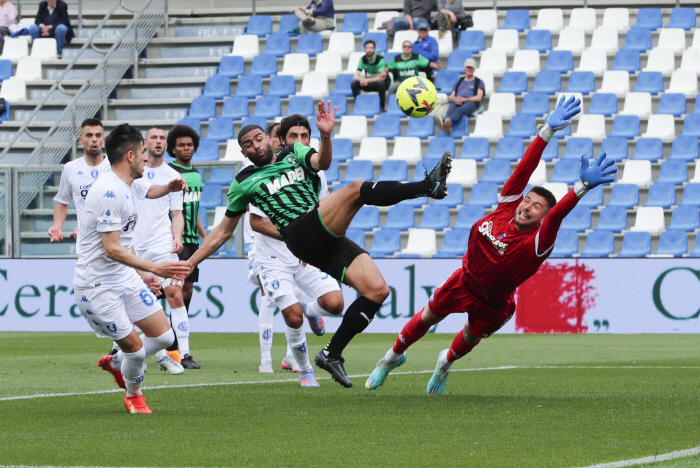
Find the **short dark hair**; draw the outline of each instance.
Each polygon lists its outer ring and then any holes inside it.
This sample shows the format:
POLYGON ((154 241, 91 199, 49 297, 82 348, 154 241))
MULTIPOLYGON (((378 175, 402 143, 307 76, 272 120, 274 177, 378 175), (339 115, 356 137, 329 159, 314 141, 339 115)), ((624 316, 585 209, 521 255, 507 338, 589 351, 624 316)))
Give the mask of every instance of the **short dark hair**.
POLYGON ((185 125, 175 125, 168 134, 166 142, 167 142, 167 152, 171 157, 175 157, 174 152, 176 145, 177 139, 183 137, 189 137, 193 140, 194 150, 196 152, 199 146, 200 138, 196 131, 192 127, 185 125))
POLYGON ((140 130, 135 127, 125 123, 118 126, 108 135, 105 141, 105 148, 110 164, 113 165, 120 163, 124 158, 128 151, 132 151, 136 152, 139 146, 144 142, 144 138, 140 130))
POLYGON ((261 130, 264 134, 265 133, 264 129, 258 125, 248 125, 244 127, 243 127, 239 133, 237 139, 240 147, 241 145, 242 147, 241 142, 243 137, 249 133, 257 129, 261 130))
POLYGON ((363 48, 364 50, 364 46, 368 44, 369 43, 371 43, 374 47, 375 45, 375 50, 376 48, 376 44, 374 40, 370 39, 369 39, 363 44, 363 48))
POLYGON ((268 126, 266 132, 269 137, 271 137, 273 132, 276 127, 280 126, 280 122, 276 122, 268 126))
POLYGON ((81 125, 81 130, 87 126, 97 126, 102 127, 104 128, 102 123, 100 119, 95 118, 91 118, 83 121, 81 125))
POLYGON ((310 124, 307 118, 299 114, 293 114, 281 120, 280 129, 278 130, 278 134, 285 142, 287 134, 292 127, 297 126, 302 126, 306 128, 311 135, 311 129, 310 124))
POLYGON ((155 125, 151 127, 147 130, 147 133, 151 131, 149 130, 162 130, 167 133, 167 131, 162 127, 158 125, 155 125))
POLYGON ((530 189, 530 192, 533 192, 544 198, 548 205, 549 210, 557 203, 555 196, 547 189, 543 187, 539 186, 535 186, 530 189))

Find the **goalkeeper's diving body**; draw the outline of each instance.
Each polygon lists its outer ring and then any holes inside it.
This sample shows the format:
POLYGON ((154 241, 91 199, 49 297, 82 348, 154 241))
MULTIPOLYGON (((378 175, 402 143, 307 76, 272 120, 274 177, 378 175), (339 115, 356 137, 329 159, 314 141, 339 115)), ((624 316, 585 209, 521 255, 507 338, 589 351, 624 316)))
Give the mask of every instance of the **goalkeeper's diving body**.
POLYGON ((444 390, 452 363, 469 353, 480 341, 496 332, 511 318, 515 310, 515 289, 536 272, 552 251, 562 221, 588 191, 596 186, 614 181, 617 170, 614 158, 607 158, 604 151, 591 164, 587 155, 582 155, 580 179, 558 203, 551 192, 541 187, 533 187, 527 194, 523 194, 531 175, 537 167, 544 149, 556 131, 567 128, 571 118, 580 112, 580 100, 570 97, 567 101, 563 95, 556 109, 547 119, 516 168, 503 187, 496 210, 475 223, 471 229, 467 251, 463 258, 463 265, 450 276, 434 293, 421 313, 417 314, 404 326, 394 345, 379 362, 364 386, 372 391, 383 384, 389 372, 406 361, 406 349, 425 335, 430 328, 452 313, 468 313, 468 320, 463 330, 457 333, 450 348, 441 352, 434 372, 427 386, 427 395, 440 395, 444 390))

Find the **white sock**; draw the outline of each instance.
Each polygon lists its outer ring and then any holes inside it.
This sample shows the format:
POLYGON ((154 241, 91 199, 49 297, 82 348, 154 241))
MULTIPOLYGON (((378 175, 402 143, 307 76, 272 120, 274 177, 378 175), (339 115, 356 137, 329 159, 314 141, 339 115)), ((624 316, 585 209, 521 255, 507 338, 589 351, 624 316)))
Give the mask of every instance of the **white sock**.
POLYGON ((160 351, 156 352, 155 357, 156 355, 157 360, 159 361, 168 355, 165 350, 166 349, 161 349, 160 351))
POLYGON ((307 371, 312 369, 310 362, 309 363, 308 348, 304 328, 294 329, 287 326, 285 332, 288 344, 301 372, 307 371))
POLYGON ((124 358, 124 354, 121 350, 116 353, 116 354, 112 356, 112 358, 109 363, 111 368, 115 370, 121 370, 121 366, 124 358))
POLYGON ((259 326, 259 338, 261 358, 261 364, 272 361, 271 353, 271 349, 273 342, 273 317, 276 306, 274 302, 269 301, 266 297, 263 297, 261 301, 261 306, 259 312, 258 324, 259 326))
POLYGON ((387 363, 393 363, 399 360, 402 354, 398 354, 393 351, 393 348, 390 348, 387 352, 383 360, 387 363))
POLYGON ((307 304, 306 315, 309 317, 315 317, 332 316, 334 315, 327 311, 320 306, 317 300, 310 302, 307 304))
POLYGON ((113 341, 113 344, 112 349, 115 350, 115 349, 118 350, 120 349, 118 343, 115 341, 113 341))
POLYGON ((183 305, 183 307, 172 309, 170 313, 171 315, 171 324, 177 338, 180 352, 183 357, 187 354, 190 354, 189 343, 189 324, 187 310, 183 305))
POLYGON ((139 351, 132 353, 123 353, 124 355, 121 370, 127 389, 127 397, 133 397, 141 394, 141 387, 144 377, 144 364, 146 353, 143 347, 139 351))
POLYGON ((447 354, 449 353, 445 353, 444 355, 439 357, 438 361, 438 365, 442 371, 448 371, 451 367, 453 363, 448 361, 447 358, 447 354))
POLYGON ((175 339, 175 335, 172 329, 170 329, 163 334, 157 337, 148 337, 144 334, 139 335, 140 338, 143 344, 143 348, 145 351, 145 357, 148 358, 162 351, 161 358, 165 353, 164 349, 172 345, 175 339))

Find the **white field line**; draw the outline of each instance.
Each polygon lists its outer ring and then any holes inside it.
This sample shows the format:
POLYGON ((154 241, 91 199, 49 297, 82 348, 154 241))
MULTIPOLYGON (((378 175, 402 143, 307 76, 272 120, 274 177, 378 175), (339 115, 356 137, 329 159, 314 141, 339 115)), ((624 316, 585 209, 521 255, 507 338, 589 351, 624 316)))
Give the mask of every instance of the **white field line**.
MULTIPOLYGON (((700 369, 700 366, 500 366, 498 367, 492 367, 465 369, 455 369, 450 372, 471 372, 492 371, 526 369, 603 369, 601 370, 619 369, 700 369)), ((166 389, 242 385, 267 384, 297 382, 297 378, 291 379, 262 380, 256 381, 228 382, 200 383, 196 384, 168 385, 164 385, 141 388, 146 391, 166 389)), ((52 393, 1 397, 0 401, 22 400, 29 399, 75 396, 116 393, 123 393, 124 389, 112 389, 104 390, 81 392, 52 393)), ((391 372, 393 375, 429 374, 434 370, 423 370, 421 371, 391 372)), ((348 376, 351 378, 357 378, 368 377, 370 374, 357 374, 348 376)), ((317 380, 330 380, 330 377, 317 377, 317 380)))
POLYGON ((629 460, 591 465, 583 468, 619 468, 632 466, 672 460, 700 454, 700 446, 685 450, 677 451, 664 454, 629 460))

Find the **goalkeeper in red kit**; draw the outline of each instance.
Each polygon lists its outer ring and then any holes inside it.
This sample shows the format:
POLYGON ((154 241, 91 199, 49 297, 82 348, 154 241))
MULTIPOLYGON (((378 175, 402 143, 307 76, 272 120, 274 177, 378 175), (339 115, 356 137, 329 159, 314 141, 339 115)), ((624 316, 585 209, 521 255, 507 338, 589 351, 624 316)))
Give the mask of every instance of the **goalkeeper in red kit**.
POLYGON ((482 339, 490 336, 510 320, 515 310, 515 289, 534 274, 552 251, 560 225, 582 196, 598 185, 614 181, 616 170, 614 158, 606 159, 605 151, 591 164, 587 155, 581 157, 581 178, 558 203, 551 192, 541 187, 533 187, 527 194, 522 195, 531 175, 537 167, 544 149, 556 131, 566 128, 570 123, 570 119, 581 111, 580 100, 562 97, 555 111, 548 117, 499 195, 497 209, 475 223, 470 232, 468 250, 463 259, 462 267, 456 271, 436 290, 421 313, 415 315, 403 328, 394 345, 379 362, 365 384, 367 389, 375 389, 383 384, 389 372, 406 361, 406 349, 426 334, 430 328, 452 313, 467 313, 468 320, 463 330, 456 335, 450 348, 441 352, 435 370, 427 388, 427 395, 440 395, 444 389, 452 363, 470 352, 482 339))

